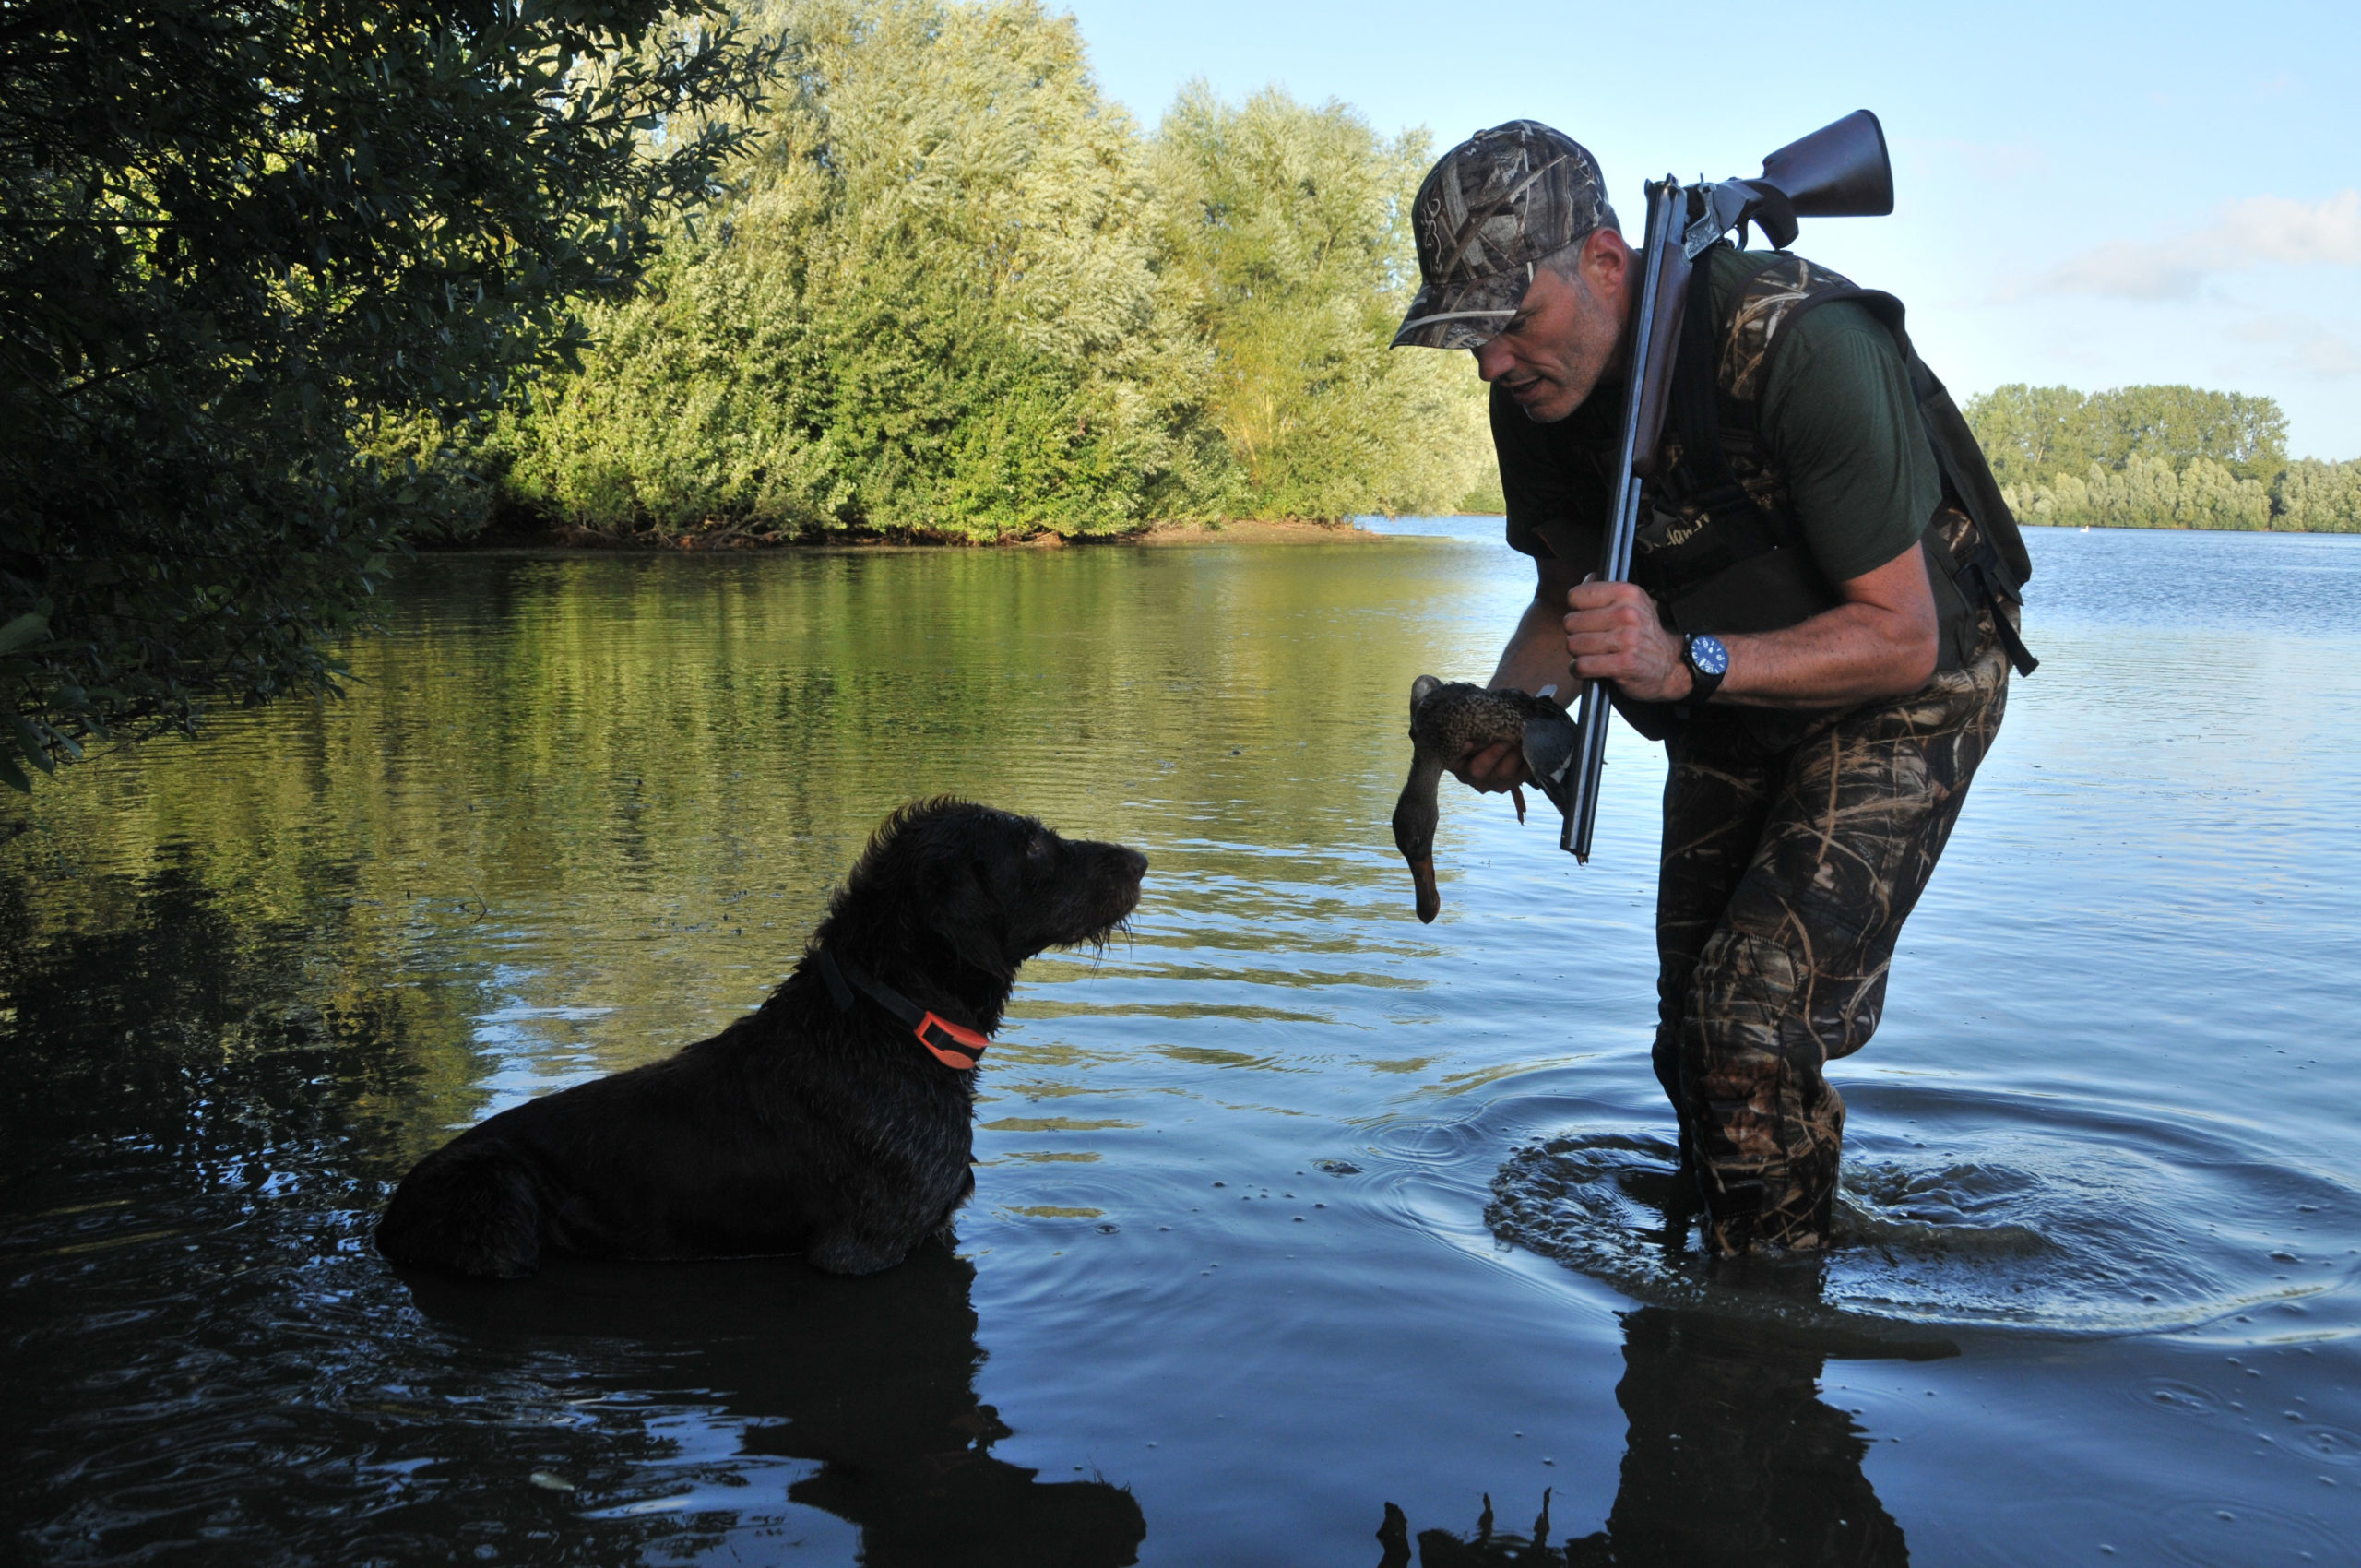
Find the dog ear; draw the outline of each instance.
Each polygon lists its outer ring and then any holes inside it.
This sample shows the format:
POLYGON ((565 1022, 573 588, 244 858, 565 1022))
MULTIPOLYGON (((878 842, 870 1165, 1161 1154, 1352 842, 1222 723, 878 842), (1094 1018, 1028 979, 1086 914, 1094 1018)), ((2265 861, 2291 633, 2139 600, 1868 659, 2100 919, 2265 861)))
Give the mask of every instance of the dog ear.
POLYGON ((1017 967, 1005 953, 1001 938, 1008 924, 1008 916, 987 886, 978 866, 967 855, 948 855, 928 867, 924 919, 928 927, 949 944, 964 963, 1002 979, 1013 977, 1017 967))

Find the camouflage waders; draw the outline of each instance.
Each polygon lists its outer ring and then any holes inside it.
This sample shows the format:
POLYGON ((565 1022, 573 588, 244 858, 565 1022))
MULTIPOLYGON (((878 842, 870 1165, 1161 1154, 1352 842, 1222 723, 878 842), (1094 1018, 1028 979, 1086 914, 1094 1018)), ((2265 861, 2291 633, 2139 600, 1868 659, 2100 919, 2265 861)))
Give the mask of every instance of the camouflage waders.
MULTIPOLYGON (((1775 750, 1748 737, 1742 726, 1692 727, 1670 738, 1658 914, 1660 1023, 1654 1051, 1655 1071, 1679 1112, 1683 1156, 1700 1179, 1707 1246, 1719 1253, 1821 1246, 1828 1238, 1844 1121, 1844 1101, 1821 1075, 1824 1063, 1857 1051, 1878 1028, 1898 932, 1928 882, 2004 710, 2009 662, 1985 611, 1973 657, 1904 699, 1847 711, 1810 726, 1799 742, 1775 750)), ((1973 528, 1952 512, 1934 525, 1955 536, 1973 528)))

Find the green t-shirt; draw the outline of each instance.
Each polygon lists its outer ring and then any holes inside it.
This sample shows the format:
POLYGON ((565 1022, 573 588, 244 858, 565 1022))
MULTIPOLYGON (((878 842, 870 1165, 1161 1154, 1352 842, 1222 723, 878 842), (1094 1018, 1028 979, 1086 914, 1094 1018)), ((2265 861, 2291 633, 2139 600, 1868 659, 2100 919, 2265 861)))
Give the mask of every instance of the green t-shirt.
MULTIPOLYGON (((1769 455, 1786 477, 1801 530, 1819 568, 1833 584, 1880 567, 1916 545, 1941 498, 1940 470, 1910 390, 1906 370, 1892 334, 1862 305, 1846 300, 1812 309, 1783 329, 1758 406, 1760 433, 1769 455)), ((1624 388, 1603 384, 1573 414, 1555 424, 1536 424, 1496 385, 1490 398, 1490 420, 1507 506, 1509 544, 1531 555, 1548 553, 1534 531, 1539 525, 1566 522, 1596 541, 1612 501, 1606 474, 1619 431, 1624 388)), ((1717 319, 1726 312, 1733 290, 1777 258, 1771 253, 1716 247, 1705 255, 1703 277, 1717 319)))

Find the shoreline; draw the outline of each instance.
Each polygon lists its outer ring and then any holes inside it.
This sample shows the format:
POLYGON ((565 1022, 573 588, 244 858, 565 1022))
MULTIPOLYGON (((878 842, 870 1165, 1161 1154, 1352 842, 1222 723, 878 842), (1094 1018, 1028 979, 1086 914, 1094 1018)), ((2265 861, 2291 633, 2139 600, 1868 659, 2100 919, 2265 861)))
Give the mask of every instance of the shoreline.
MULTIPOLYGON (((882 553, 949 550, 1054 550, 1117 547, 1168 548, 1228 544, 1364 543, 1420 535, 1384 533, 1351 518, 1340 521, 1248 518, 1218 522, 1162 522, 1119 533, 1064 536, 1047 530, 1026 536, 980 540, 911 532, 838 532, 788 538, 734 534, 614 538, 567 525, 541 530, 491 530, 469 539, 413 541, 417 555, 695 555, 821 552, 882 553)), ((2047 531, 2299 535, 2322 538, 2355 537, 2354 530, 2216 529, 2099 524, 2047 523, 2019 518, 2019 527, 2047 531)), ((1436 516, 1495 518, 1494 513, 1452 513, 1436 516)))
POLYGON ((1050 531, 986 540, 914 533, 829 533, 793 538, 736 534, 616 538, 564 526, 537 531, 493 530, 465 540, 418 540, 412 545, 419 555, 518 554, 554 555, 616 554, 647 555, 741 554, 792 552, 887 552, 947 550, 1051 550, 1115 547, 1167 548, 1225 544, 1304 544, 1375 541, 1387 537, 1349 519, 1337 522, 1283 519, 1229 519, 1219 523, 1163 522, 1119 533, 1065 536, 1050 531))
POLYGON ((2047 531, 2083 532, 2169 533, 2331 538, 2361 536, 2361 529, 2254 529, 2206 528, 2179 525, 2148 525, 2105 523, 2087 524, 2038 522, 2018 517, 2019 529, 2040 529, 2047 531))

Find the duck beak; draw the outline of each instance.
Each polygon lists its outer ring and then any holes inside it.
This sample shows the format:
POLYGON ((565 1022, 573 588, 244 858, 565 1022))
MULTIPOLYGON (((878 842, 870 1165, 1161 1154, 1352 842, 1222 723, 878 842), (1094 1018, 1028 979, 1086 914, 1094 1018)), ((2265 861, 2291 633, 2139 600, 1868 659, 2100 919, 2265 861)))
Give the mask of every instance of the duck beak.
POLYGON ((1415 885, 1417 911, 1421 923, 1431 923, 1441 909, 1441 900, 1434 873, 1432 859, 1429 856, 1408 861, 1415 885))

